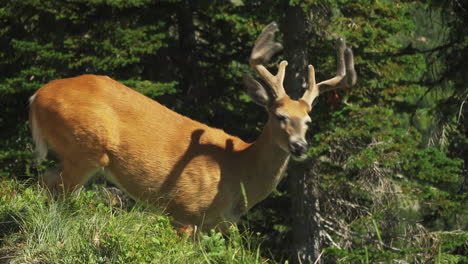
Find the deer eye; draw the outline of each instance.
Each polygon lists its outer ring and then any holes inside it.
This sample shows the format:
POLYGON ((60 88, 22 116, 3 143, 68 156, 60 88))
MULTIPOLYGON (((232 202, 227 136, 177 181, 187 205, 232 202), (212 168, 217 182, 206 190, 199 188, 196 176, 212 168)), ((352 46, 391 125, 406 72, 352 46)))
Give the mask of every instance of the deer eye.
POLYGON ((276 116, 277 120, 280 122, 286 122, 288 119, 289 118, 285 115, 280 114, 276 116))

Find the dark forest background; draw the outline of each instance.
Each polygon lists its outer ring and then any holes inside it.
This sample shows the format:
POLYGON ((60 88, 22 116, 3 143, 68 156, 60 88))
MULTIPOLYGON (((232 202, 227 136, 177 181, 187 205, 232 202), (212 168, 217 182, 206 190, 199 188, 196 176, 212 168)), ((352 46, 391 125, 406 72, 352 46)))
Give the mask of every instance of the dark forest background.
MULTIPOLYGON (((251 102, 242 84, 242 75, 250 72, 247 60, 254 42, 263 27, 272 21, 279 22, 278 40, 285 44, 285 51, 274 59, 291 59, 290 51, 302 46, 307 62, 315 66, 318 81, 330 78, 336 70, 334 40, 341 35, 353 49, 358 80, 356 87, 321 94, 311 114, 313 121, 308 135, 310 144, 309 158, 305 164, 291 164, 290 174, 271 197, 255 207, 243 220, 244 228, 260 234, 263 252, 270 252, 274 259, 296 261, 296 251, 315 258, 319 253, 324 263, 334 263, 344 259, 350 263, 405 261, 400 263, 467 263, 467 237, 468 83, 468 2, 456 0, 427 0, 419 1, 379 0, 235 1, 183 0, 165 1, 143 0, 3 0, 0 4, 0 178, 32 182, 42 170, 34 165, 31 152, 32 142, 28 126, 28 97, 49 81, 88 73, 107 75, 185 115, 250 141, 257 137, 267 116, 261 108, 251 102), (312 202, 312 222, 297 222, 298 195, 312 202), (315 234, 312 242, 297 235, 303 231, 315 234), (298 184, 304 187, 301 194, 290 191, 298 184), (297 180, 292 174, 302 175, 303 182, 297 180), (304 31, 296 33, 299 25, 304 25, 304 31), (302 243, 314 243, 312 248, 302 243)), ((302 88, 284 87, 294 95, 302 88)))

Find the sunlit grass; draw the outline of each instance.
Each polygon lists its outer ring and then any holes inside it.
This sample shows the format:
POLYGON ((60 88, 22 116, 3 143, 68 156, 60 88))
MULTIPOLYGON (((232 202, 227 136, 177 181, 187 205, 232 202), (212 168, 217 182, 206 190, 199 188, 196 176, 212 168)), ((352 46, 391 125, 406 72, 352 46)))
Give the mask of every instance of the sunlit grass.
POLYGON ((13 180, 3 180, 0 184, 0 262, 7 260, 11 263, 250 263, 264 263, 270 261, 260 256, 259 243, 254 234, 240 233, 236 227, 232 227, 228 238, 213 231, 207 234, 200 234, 196 236, 180 236, 170 224, 170 219, 154 209, 139 203, 135 204, 121 203, 117 196, 103 188, 81 189, 71 194, 54 197, 40 186, 21 183, 13 180))

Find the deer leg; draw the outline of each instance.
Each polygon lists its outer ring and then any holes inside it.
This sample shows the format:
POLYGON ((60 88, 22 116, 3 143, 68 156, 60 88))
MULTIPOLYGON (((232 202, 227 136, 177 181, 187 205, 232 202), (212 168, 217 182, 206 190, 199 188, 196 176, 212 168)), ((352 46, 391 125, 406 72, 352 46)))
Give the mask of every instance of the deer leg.
POLYGON ((80 185, 85 183, 99 167, 88 165, 90 164, 75 164, 64 160, 62 168, 54 168, 47 171, 43 177, 43 181, 48 188, 53 191, 56 191, 61 189, 68 192, 73 190, 80 185))
POLYGON ((87 157, 82 159, 77 162, 73 162, 68 159, 63 160, 63 164, 62 169, 49 169, 44 176, 43 180, 47 187, 52 190, 57 190, 62 189, 66 191, 72 191, 78 186, 87 182, 89 179, 98 169, 103 168, 108 166, 109 162, 109 159, 106 153, 101 153, 94 155, 90 153, 84 153, 79 157, 87 157))
POLYGON ((44 186, 51 190, 55 189, 55 186, 59 179, 62 173, 63 167, 64 166, 60 165, 59 166, 47 169, 47 170, 44 174, 40 176, 40 183, 44 186))

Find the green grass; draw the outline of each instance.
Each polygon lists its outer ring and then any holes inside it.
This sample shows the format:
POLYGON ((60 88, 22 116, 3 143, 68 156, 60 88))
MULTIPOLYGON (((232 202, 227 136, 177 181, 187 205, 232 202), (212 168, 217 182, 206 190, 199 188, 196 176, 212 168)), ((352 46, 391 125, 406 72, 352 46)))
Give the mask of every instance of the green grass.
POLYGON ((209 233, 190 237, 178 235, 170 224, 170 219, 153 209, 141 204, 122 204, 116 196, 102 188, 82 189, 70 194, 52 198, 48 191, 35 184, 28 184, 12 180, 0 180, 0 263, 200 263, 266 263, 271 261, 260 256, 259 243, 253 234, 240 233, 236 227, 232 227, 229 238, 213 231, 209 233))

